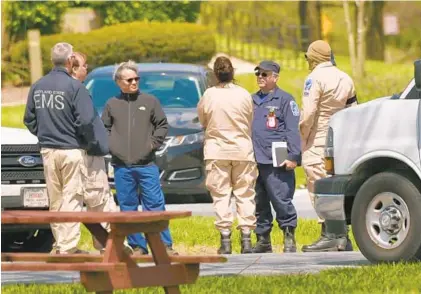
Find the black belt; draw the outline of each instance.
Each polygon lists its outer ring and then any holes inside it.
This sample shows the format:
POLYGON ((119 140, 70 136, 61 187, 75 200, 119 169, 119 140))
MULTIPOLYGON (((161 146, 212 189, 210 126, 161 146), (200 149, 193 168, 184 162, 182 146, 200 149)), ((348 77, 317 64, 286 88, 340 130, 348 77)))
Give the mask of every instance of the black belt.
POLYGON ((346 105, 353 104, 351 103, 358 102, 357 100, 357 96, 356 95, 350 98, 346 101, 346 105))

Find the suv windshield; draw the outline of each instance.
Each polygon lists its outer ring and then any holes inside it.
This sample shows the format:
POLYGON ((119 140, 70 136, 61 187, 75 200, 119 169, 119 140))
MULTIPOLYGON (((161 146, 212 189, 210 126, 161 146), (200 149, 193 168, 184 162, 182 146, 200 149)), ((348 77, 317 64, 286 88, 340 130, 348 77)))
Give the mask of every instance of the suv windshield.
MULTIPOLYGON (((139 86, 141 92, 153 95, 159 99, 162 107, 171 108, 187 108, 196 107, 201 94, 198 77, 182 73, 143 72, 139 72, 140 77, 139 86)), ((120 89, 111 76, 100 75, 96 76, 94 75, 84 82, 92 97, 95 108, 102 108, 111 97, 119 95, 120 89)))

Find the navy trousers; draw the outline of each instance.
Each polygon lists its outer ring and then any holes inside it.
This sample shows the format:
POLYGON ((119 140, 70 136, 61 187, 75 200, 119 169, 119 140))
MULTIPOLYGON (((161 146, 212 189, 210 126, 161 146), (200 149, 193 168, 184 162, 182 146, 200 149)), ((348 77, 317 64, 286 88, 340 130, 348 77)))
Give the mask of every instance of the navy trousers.
MULTIPOLYGON (((117 197, 121 211, 138 211, 138 207, 141 203, 143 211, 165 211, 165 199, 161 188, 159 176, 159 168, 154 164, 151 165, 131 167, 117 166, 114 167, 115 182, 117 197), (140 195, 138 195, 138 188, 140 188, 140 195)), ((148 252, 146 238, 140 233, 128 235, 128 244, 135 249, 139 247, 148 252)), ((165 245, 172 246, 172 239, 168 228, 160 234, 165 245)))
POLYGON ((292 202, 293 196, 295 192, 295 171, 287 171, 283 168, 277 168, 270 164, 258 164, 259 175, 255 187, 256 194, 255 198, 256 202, 256 211, 257 225, 255 231, 256 234, 260 235, 270 233, 272 229, 273 216, 270 203, 272 203, 276 215, 276 219, 279 225, 283 229, 286 227, 291 227, 295 228, 297 225, 297 215, 296 210, 292 202))

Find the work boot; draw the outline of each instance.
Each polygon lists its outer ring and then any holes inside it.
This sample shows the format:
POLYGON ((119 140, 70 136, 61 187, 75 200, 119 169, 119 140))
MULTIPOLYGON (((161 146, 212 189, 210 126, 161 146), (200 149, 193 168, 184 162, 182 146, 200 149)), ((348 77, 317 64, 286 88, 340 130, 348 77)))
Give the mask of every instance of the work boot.
POLYGON ((310 245, 303 246, 302 251, 305 252, 317 252, 338 251, 344 251, 346 247, 347 243, 346 233, 346 229, 344 225, 344 222, 340 221, 326 221, 322 226, 322 230, 321 237, 317 241, 310 245), (331 223, 331 229, 329 230, 327 223, 331 223))
POLYGON ((266 233, 261 235, 257 234, 257 241, 256 245, 252 248, 253 253, 272 253, 272 249, 271 242, 270 233, 266 233))
POLYGON ((290 227, 286 227, 283 229, 284 237, 284 247, 283 252, 286 253, 292 253, 296 252, 295 230, 295 228, 291 227, 290 227))
POLYGON ((252 253, 251 233, 252 232, 241 232, 241 253, 243 254, 252 253))
POLYGON ((221 238, 221 243, 220 247, 217 252, 219 253, 217 254, 231 254, 232 252, 231 239, 231 232, 229 231, 222 231, 220 232, 221 238))

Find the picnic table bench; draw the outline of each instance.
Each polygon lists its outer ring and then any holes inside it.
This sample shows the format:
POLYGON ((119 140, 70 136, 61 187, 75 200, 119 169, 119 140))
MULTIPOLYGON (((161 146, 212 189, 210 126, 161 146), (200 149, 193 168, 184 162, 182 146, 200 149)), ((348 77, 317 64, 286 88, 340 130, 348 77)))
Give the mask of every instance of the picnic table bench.
POLYGON ((168 227, 169 220, 191 216, 191 211, 135 212, 60 212, 38 211, 2 211, 1 216, 2 224, 41 224, 73 222, 82 222, 105 249, 104 254, 57 254, 35 253, 2 253, 2 271, 80 271, 80 281, 89 292, 94 291, 98 293, 111 293, 116 289, 125 289, 158 286, 164 287, 166 293, 180 293, 178 285, 194 283, 198 279, 200 263, 226 262, 226 258, 218 255, 200 256, 169 256, 159 234, 168 227), (139 232, 143 232, 153 255, 128 255, 124 250, 124 240, 127 235, 139 232), (110 234, 99 224, 105 222, 109 222, 111 229, 110 234), (150 262, 155 264, 150 266, 144 265, 138 267, 137 262, 150 262))

